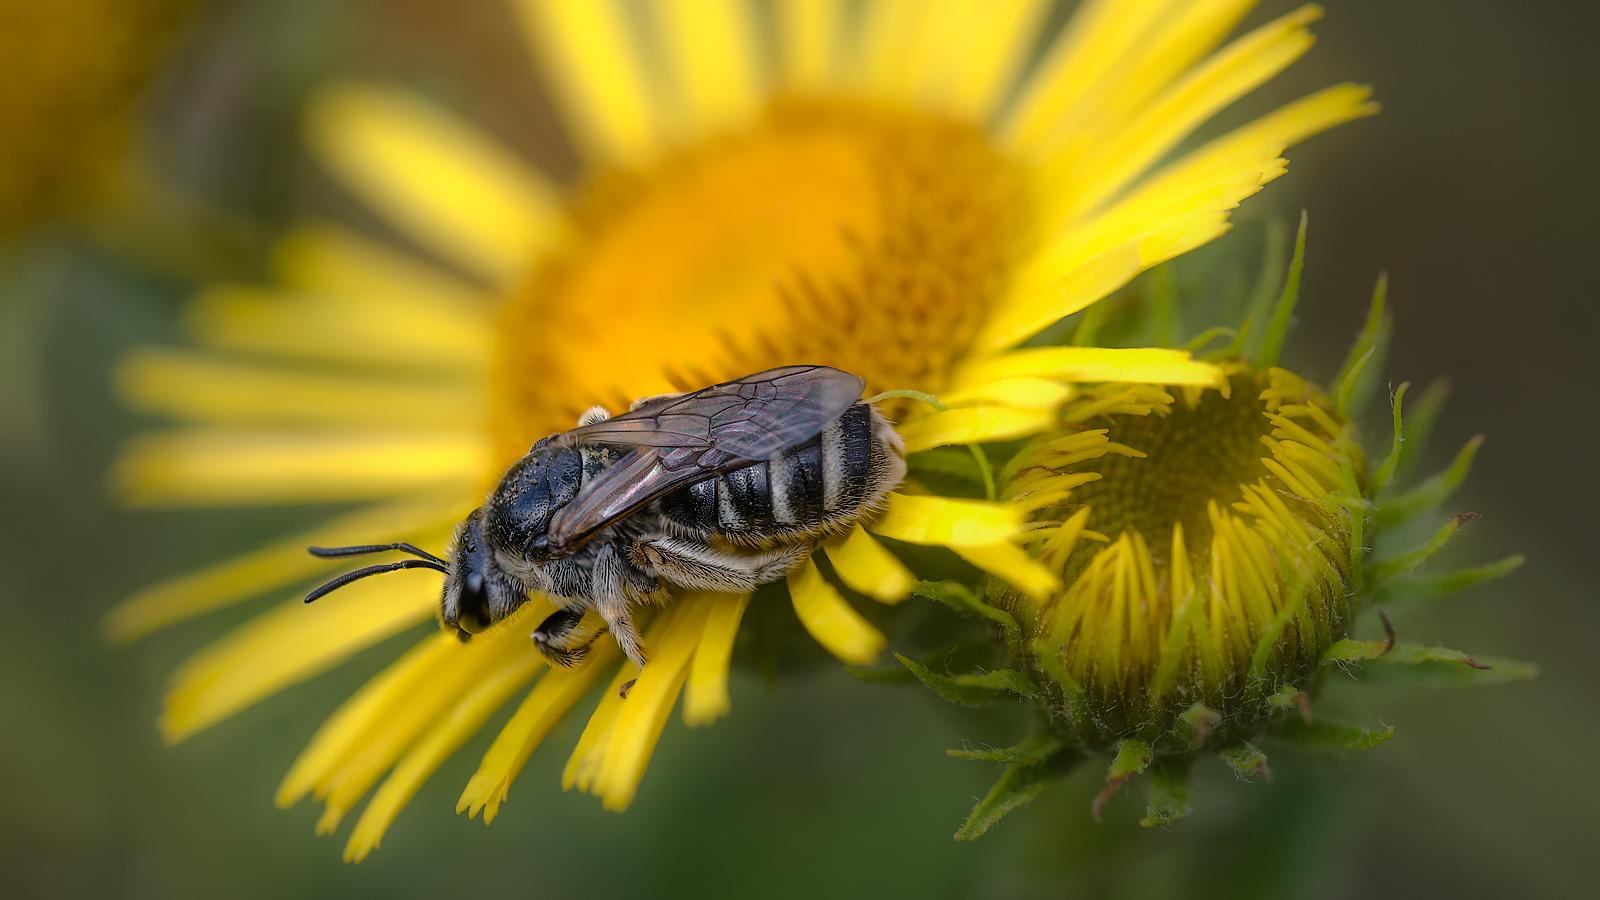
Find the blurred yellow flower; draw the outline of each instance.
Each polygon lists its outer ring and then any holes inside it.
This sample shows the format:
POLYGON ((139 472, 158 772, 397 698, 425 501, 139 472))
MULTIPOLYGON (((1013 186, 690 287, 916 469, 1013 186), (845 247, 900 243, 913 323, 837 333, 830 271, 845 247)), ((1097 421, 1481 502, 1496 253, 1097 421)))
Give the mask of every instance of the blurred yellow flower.
POLYGON ((57 0, 51 3, 7 2, 0 6, 0 58, 5 61, 7 86, 0 97, 0 217, 0 238, 7 238, 40 219, 102 198, 113 186, 118 159, 129 136, 130 108, 154 71, 174 31, 193 4, 192 0, 159 0, 131 3, 114 0, 57 0))
MULTIPOLYGON (((315 531, 133 596, 108 618, 108 634, 124 641, 190 616, 326 574, 329 563, 305 555, 304 546, 401 539, 439 546, 482 491, 538 437, 571 427, 577 412, 794 362, 832 364, 866 377, 870 390, 936 393, 948 408, 934 414, 896 400, 908 450, 1023 436, 1048 428, 1082 381, 1221 386, 1219 370, 1180 351, 1017 346, 1054 322, 1103 298, 1143 270, 1224 234, 1229 210, 1283 172, 1288 144, 1376 109, 1363 86, 1330 87, 1168 161, 1174 148, 1217 111, 1279 72, 1311 47, 1311 5, 1218 47, 1254 2, 1088 2, 1057 35, 1041 36, 1045 0, 910 3, 779 0, 770 25, 742 0, 652 1, 634 23, 618 1, 523 0, 516 7, 589 167, 584 186, 567 195, 475 129, 395 88, 347 84, 324 89, 308 113, 309 141, 324 165, 446 267, 404 256, 331 225, 307 226, 283 240, 276 262, 283 287, 214 286, 192 304, 186 321, 205 352, 142 349, 118 373, 130 403, 189 424, 132 442, 115 471, 121 493, 136 505, 357 501, 373 504, 315 531), (780 52, 770 67, 760 50, 770 36, 780 52)), ((329 831, 388 772, 351 835, 345 858, 364 858, 423 780, 545 665, 524 635, 552 607, 534 597, 505 626, 464 645, 433 634, 350 699, 323 726, 286 778, 277 799, 286 806, 309 792, 326 803, 318 831, 329 831)), ((161 729, 174 742, 431 615, 439 590, 431 578, 360 582, 309 608, 292 599, 200 653, 175 674, 161 729)), ((726 713, 729 655, 748 597, 690 593, 657 614, 646 631, 653 661, 640 673, 624 662, 591 717, 563 777, 617 810, 628 805, 679 692, 691 725, 726 713), (638 677, 626 700, 614 688, 638 677)), ((1038 593, 1059 588, 1056 577, 1012 543, 1022 524, 1016 506, 902 494, 867 529, 898 540, 951 547, 975 565, 1038 593)), ((486 755, 458 807, 492 819, 519 769, 550 729, 619 659, 606 639, 584 667, 543 674, 486 755)), ((885 641, 810 561, 788 578, 796 615, 822 645, 849 663, 871 662, 885 641)), ((841 582, 884 603, 904 599, 914 579, 886 548, 860 527, 826 551, 841 582)))

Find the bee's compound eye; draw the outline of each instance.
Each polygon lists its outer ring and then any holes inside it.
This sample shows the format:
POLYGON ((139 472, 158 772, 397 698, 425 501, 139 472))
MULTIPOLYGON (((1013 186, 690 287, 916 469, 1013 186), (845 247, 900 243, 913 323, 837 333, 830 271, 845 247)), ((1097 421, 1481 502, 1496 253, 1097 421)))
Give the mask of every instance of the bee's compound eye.
POLYGON ((469 635, 483 632, 493 624, 491 620, 489 598, 486 589, 486 579, 481 572, 469 572, 464 579, 462 592, 459 598, 456 623, 461 632, 469 635))

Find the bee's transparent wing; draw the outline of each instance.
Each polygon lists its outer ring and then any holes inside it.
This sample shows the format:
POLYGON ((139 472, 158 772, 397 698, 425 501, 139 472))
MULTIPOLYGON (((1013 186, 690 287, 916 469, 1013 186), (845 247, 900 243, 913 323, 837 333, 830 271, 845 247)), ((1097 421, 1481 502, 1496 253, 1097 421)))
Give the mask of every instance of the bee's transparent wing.
POLYGON ((863 379, 838 369, 822 366, 791 366, 773 369, 683 395, 664 397, 611 419, 574 429, 561 437, 562 442, 585 441, 662 449, 661 460, 669 469, 719 467, 729 458, 745 461, 763 460, 813 437, 842 414, 862 395, 863 379))
POLYGON ((612 419, 580 427, 561 436, 561 442, 583 441, 636 447, 634 451, 596 477, 574 501, 559 511, 550 523, 549 535, 554 545, 568 549, 597 530, 671 490, 777 454, 816 436, 860 398, 864 380, 841 370, 822 366, 792 366, 774 369, 684 395, 664 398, 612 419))

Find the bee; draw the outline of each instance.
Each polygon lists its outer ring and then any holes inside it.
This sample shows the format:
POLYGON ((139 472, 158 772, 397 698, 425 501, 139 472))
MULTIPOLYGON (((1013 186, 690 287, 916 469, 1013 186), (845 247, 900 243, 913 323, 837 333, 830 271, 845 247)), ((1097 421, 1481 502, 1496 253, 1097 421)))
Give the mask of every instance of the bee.
POLYGON ((665 600, 670 587, 743 593, 782 577, 806 558, 820 540, 843 532, 877 509, 905 475, 904 444, 880 410, 859 399, 865 382, 855 375, 826 366, 787 366, 686 393, 643 398, 615 418, 598 405, 583 413, 575 429, 542 439, 510 467, 483 504, 458 526, 445 560, 405 543, 308 549, 318 557, 335 558, 398 550, 416 558, 362 568, 336 577, 307 594, 307 603, 361 577, 408 568, 431 568, 445 574, 439 614, 442 625, 466 641, 508 617, 536 590, 559 606, 531 635, 541 653, 555 665, 576 665, 600 631, 583 625, 585 611, 594 610, 630 660, 642 668, 649 658, 632 617, 636 607, 665 600))

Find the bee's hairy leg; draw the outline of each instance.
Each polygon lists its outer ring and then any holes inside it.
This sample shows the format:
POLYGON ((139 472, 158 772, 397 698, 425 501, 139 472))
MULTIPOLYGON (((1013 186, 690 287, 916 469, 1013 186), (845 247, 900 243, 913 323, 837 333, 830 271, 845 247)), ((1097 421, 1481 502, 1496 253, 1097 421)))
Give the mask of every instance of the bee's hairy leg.
POLYGON ((669 536, 659 536, 631 543, 628 550, 630 560, 647 571, 679 585, 695 589, 734 592, 749 591, 762 584, 777 580, 802 561, 811 551, 812 545, 808 542, 768 551, 746 554, 727 552, 706 544, 669 536))
POLYGON ((642 670, 648 661, 648 655, 631 616, 631 599, 624 567, 628 563, 617 550, 615 544, 607 542, 598 551, 592 572, 591 594, 597 612, 603 618, 617 643, 629 660, 642 670))
POLYGON ((630 412, 635 411, 648 404, 653 402, 667 400, 679 397, 685 396, 687 392, 674 392, 638 398, 633 401, 630 406, 630 412))
POLYGON ((586 658, 593 642, 603 630, 597 621, 584 622, 588 612, 585 606, 573 606, 560 609, 548 616, 531 635, 537 649, 552 665, 564 667, 575 667, 586 658))
POLYGON ((605 421, 611 418, 609 411, 604 406, 598 405, 594 405, 585 410, 577 419, 577 426, 581 427, 594 424, 605 421))

